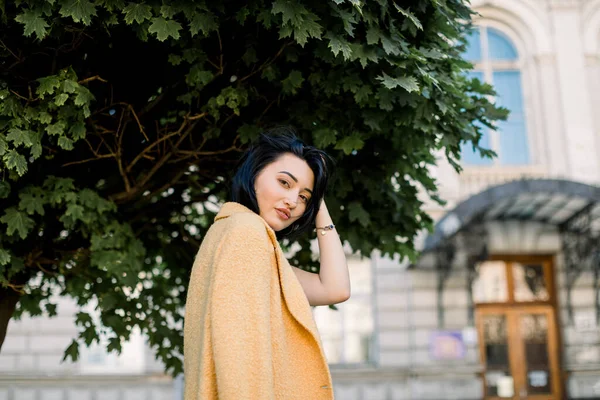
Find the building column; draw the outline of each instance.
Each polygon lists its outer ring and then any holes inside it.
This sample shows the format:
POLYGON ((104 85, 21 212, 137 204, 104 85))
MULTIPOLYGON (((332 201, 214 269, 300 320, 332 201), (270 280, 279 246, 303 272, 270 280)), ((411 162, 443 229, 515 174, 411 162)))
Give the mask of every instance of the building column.
POLYGON ((540 157, 544 162, 545 167, 551 178, 569 178, 569 159, 565 150, 568 144, 568 139, 565 135, 563 130, 564 122, 561 113, 560 91, 556 84, 557 78, 556 57, 552 54, 545 54, 535 56, 535 72, 533 76, 537 81, 538 92, 541 104, 542 115, 540 127, 541 133, 536 136, 539 151, 545 153, 545 157, 540 157))
MULTIPOLYGON (((563 120, 563 135, 566 146, 565 150, 568 162, 568 172, 571 179, 591 183, 599 182, 600 168, 596 147, 589 93, 587 84, 585 58, 580 27, 582 23, 580 14, 578 9, 579 1, 573 0, 549 0, 556 55, 558 78, 557 82, 560 95, 563 120)), ((550 86, 554 82, 547 82, 550 86)))

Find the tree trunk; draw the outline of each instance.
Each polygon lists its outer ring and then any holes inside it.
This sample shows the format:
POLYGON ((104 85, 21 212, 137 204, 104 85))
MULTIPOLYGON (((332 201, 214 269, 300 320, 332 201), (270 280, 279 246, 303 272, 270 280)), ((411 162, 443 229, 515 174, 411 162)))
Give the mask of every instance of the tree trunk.
POLYGON ((0 350, 1 350, 6 336, 8 324, 15 310, 17 304, 21 295, 16 291, 11 288, 6 288, 0 287, 0 350))

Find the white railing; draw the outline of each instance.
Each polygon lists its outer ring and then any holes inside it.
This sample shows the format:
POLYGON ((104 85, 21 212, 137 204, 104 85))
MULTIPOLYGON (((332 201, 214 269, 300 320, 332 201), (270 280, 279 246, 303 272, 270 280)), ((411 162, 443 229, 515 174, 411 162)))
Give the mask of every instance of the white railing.
POLYGON ((499 185, 508 182, 516 180, 525 179, 547 178, 549 176, 544 167, 533 165, 515 167, 503 166, 486 167, 482 166, 474 167, 465 167, 459 176, 459 180, 460 184, 459 193, 460 200, 463 200, 490 187, 499 185))

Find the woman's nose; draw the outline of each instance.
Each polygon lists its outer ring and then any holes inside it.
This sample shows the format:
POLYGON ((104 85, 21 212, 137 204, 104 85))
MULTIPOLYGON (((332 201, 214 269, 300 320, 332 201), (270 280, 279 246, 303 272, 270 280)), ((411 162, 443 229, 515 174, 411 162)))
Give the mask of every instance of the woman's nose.
POLYGON ((295 200, 293 200, 288 197, 289 198, 285 198, 285 202, 287 206, 291 208, 295 208, 297 204, 295 200))

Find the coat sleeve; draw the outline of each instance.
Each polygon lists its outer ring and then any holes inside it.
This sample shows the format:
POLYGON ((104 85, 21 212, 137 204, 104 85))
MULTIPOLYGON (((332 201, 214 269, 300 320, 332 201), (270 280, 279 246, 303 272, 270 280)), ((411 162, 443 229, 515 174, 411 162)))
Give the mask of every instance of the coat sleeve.
POLYGON ((219 400, 260 399, 273 399, 273 379, 271 329, 270 286, 272 270, 272 257, 274 251, 264 225, 242 223, 233 227, 225 236, 216 259, 214 284, 211 302, 211 335, 219 400))

